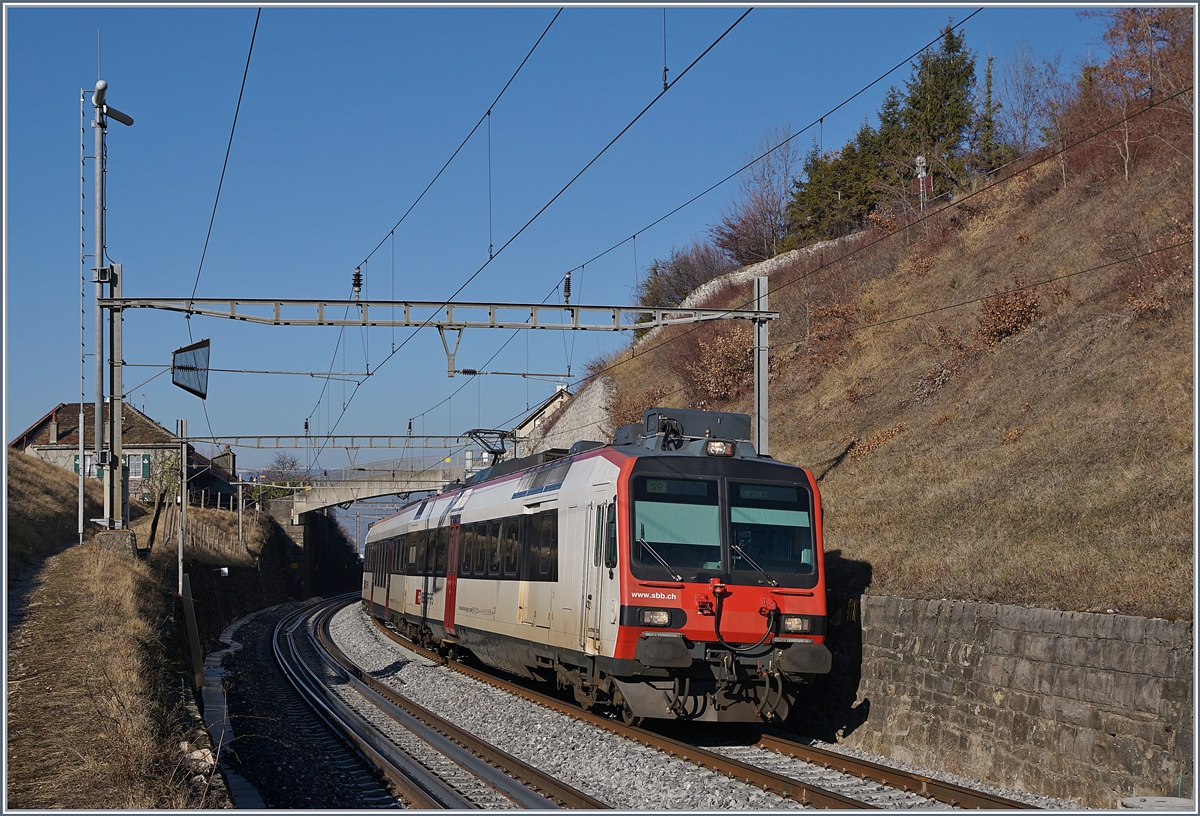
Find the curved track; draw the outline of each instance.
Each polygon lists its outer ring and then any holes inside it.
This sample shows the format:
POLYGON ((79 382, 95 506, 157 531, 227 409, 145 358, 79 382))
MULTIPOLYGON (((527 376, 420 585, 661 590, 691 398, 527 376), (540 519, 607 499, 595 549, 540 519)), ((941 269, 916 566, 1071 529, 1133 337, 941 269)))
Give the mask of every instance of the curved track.
POLYGON ((314 604, 282 620, 276 628, 274 642, 275 653, 287 678, 319 715, 379 768, 411 805, 422 809, 519 808, 548 809, 562 807, 601 809, 607 805, 565 785, 492 746, 485 744, 374 680, 344 656, 328 636, 328 620, 336 611, 355 599, 346 596, 314 604))

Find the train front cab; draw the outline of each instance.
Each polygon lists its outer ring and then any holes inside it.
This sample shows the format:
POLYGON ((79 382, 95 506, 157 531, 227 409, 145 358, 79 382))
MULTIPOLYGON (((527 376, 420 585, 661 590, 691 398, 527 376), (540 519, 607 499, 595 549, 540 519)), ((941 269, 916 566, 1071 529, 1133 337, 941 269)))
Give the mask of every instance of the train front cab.
POLYGON ((616 508, 619 535, 620 609, 611 670, 616 687, 612 697, 627 718, 674 718, 705 721, 781 720, 787 717, 800 685, 831 669, 831 656, 825 644, 826 608, 819 493, 809 471, 764 460, 647 456, 630 460, 622 469, 616 508))

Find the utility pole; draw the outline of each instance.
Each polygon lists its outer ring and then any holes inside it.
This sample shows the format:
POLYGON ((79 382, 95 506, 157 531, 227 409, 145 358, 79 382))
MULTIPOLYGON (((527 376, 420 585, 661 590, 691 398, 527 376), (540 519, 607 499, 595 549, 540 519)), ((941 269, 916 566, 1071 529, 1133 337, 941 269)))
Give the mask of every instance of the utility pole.
MULTIPOLYGON (((760 455, 769 455, 768 434, 768 396, 769 364, 768 319, 754 319, 754 412, 753 421, 755 450, 760 455)), ((768 290, 768 278, 764 276, 754 278, 755 311, 765 312, 767 308, 768 290)))
POLYGON ((104 284, 109 284, 109 296, 118 299, 122 297, 120 265, 105 265, 105 215, 106 138, 108 117, 128 126, 133 124, 133 118, 106 104, 107 82, 97 79, 92 98, 95 116, 91 124, 94 131, 95 169, 94 216, 94 266, 96 290, 95 321, 95 382, 96 398, 94 424, 95 444, 94 460, 97 468, 103 467, 104 489, 104 517, 100 523, 107 529, 120 529, 127 526, 123 485, 123 472, 121 460, 122 390, 121 332, 122 314, 119 306, 109 306, 110 386, 107 451, 104 424, 104 318, 103 312, 104 284))
POLYGON ((107 83, 100 79, 96 84, 92 99, 96 117, 91 123, 94 133, 95 176, 94 185, 94 277, 96 296, 94 312, 94 382, 95 392, 94 447, 93 461, 97 470, 103 469, 104 491, 104 517, 101 523, 106 529, 111 526, 110 474, 105 458, 104 415, 104 324, 101 300, 104 295, 104 284, 107 278, 107 270, 104 263, 104 191, 106 164, 104 152, 105 146, 106 121, 103 114, 104 100, 107 83))
POLYGON ((187 477, 188 473, 187 464, 187 419, 179 419, 177 423, 177 434, 180 440, 180 480, 178 538, 178 593, 182 598, 183 592, 183 558, 186 523, 187 493, 187 477))

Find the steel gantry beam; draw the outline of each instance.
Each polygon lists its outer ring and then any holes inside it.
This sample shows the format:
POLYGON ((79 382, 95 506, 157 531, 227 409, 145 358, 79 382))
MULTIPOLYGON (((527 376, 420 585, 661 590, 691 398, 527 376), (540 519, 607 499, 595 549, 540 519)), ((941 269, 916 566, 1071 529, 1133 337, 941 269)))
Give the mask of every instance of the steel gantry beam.
POLYGON ((753 310, 528 304, 461 303, 401 301, 257 299, 118 298, 100 299, 101 307, 118 310, 148 308, 270 325, 323 326, 435 327, 451 331, 476 328, 620 331, 724 319, 773 320, 780 315, 776 312, 753 310))

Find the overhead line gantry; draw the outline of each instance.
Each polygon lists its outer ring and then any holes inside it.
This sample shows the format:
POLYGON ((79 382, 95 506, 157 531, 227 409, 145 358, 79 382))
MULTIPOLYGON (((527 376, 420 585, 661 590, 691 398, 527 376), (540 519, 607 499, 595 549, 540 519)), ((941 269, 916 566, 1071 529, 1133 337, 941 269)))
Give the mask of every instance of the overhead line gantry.
POLYGON ((764 308, 750 310, 710 308, 606 306, 533 303, 444 302, 432 301, 271 299, 239 298, 117 298, 100 299, 100 306, 119 312, 128 309, 147 308, 268 325, 290 326, 377 327, 433 327, 438 330, 447 356, 449 377, 457 373, 454 360, 463 331, 468 328, 609 331, 645 330, 658 327, 727 319, 748 319, 761 328, 780 314, 765 310, 765 297, 760 303, 764 308), (453 347, 446 339, 447 332, 455 333, 453 347))

